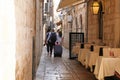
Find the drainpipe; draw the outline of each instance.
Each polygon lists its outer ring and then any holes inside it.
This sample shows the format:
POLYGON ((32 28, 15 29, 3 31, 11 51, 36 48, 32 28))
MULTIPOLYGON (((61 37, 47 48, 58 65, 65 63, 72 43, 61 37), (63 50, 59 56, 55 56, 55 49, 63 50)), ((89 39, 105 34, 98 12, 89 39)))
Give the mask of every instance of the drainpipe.
POLYGON ((89 5, 87 4, 89 4, 89 0, 87 0, 85 1, 87 5, 87 9, 86 14, 87 15, 86 19, 87 23, 86 28, 86 42, 88 42, 88 9, 89 5))

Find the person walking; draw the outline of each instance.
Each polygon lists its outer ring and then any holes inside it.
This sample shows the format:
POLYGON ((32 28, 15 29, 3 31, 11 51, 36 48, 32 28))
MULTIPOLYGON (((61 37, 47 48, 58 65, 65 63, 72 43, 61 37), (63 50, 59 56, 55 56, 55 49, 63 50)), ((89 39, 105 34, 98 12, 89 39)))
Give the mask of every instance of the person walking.
POLYGON ((48 29, 46 35, 45 39, 45 43, 44 46, 45 44, 47 48, 47 52, 49 56, 50 47, 50 44, 48 40, 49 40, 51 33, 50 29, 48 29))
POLYGON ((46 43, 47 46, 47 50, 49 56, 49 53, 51 58, 52 54, 52 51, 54 46, 57 39, 56 32, 55 34, 54 29, 53 30, 52 28, 51 33, 49 29, 46 35, 45 45, 46 43))
POLYGON ((55 45, 56 39, 57 41, 57 36, 55 32, 54 33, 54 29, 52 29, 50 36, 48 41, 50 45, 50 56, 51 58, 53 48, 55 45))

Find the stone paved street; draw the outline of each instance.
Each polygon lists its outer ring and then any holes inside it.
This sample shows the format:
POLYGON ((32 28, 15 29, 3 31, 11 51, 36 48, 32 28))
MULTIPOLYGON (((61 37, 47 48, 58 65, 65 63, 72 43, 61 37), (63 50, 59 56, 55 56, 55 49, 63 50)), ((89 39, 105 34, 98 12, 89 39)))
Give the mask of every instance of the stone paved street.
POLYGON ((96 80, 93 74, 91 73, 87 70, 76 60, 71 60, 68 58, 69 54, 68 50, 64 48, 63 49, 63 53, 62 58, 58 57, 55 57, 54 59, 53 54, 51 58, 48 54, 47 56, 46 47, 43 47, 43 51, 40 62, 39 67, 37 71, 36 78, 36 80, 96 80))

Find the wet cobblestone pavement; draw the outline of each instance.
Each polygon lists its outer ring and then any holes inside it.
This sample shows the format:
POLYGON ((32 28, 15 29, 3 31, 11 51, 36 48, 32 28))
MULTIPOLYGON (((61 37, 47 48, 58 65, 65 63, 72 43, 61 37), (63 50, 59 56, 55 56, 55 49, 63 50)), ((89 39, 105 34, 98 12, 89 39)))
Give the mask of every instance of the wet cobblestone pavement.
POLYGON ((93 74, 87 70, 76 60, 71 60, 67 57, 69 57, 69 51, 67 49, 63 48, 63 52, 62 57, 56 57, 54 58, 52 54, 52 57, 49 56, 46 51, 46 47, 43 47, 43 51, 40 62, 36 75, 36 80, 96 80, 93 74))

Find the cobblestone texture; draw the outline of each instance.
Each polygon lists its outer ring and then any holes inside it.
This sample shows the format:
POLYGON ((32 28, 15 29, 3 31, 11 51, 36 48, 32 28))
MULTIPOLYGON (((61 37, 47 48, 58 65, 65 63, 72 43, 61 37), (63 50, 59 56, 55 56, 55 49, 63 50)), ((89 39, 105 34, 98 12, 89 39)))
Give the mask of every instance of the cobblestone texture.
POLYGON ((49 56, 46 51, 46 46, 45 48, 44 46, 43 51, 40 62, 37 72, 36 76, 36 80, 96 80, 93 74, 86 70, 78 61, 74 60, 70 60, 68 57, 69 53, 67 49, 63 48, 63 53, 61 59, 60 57, 56 57, 54 58, 52 54, 52 57, 49 56))

